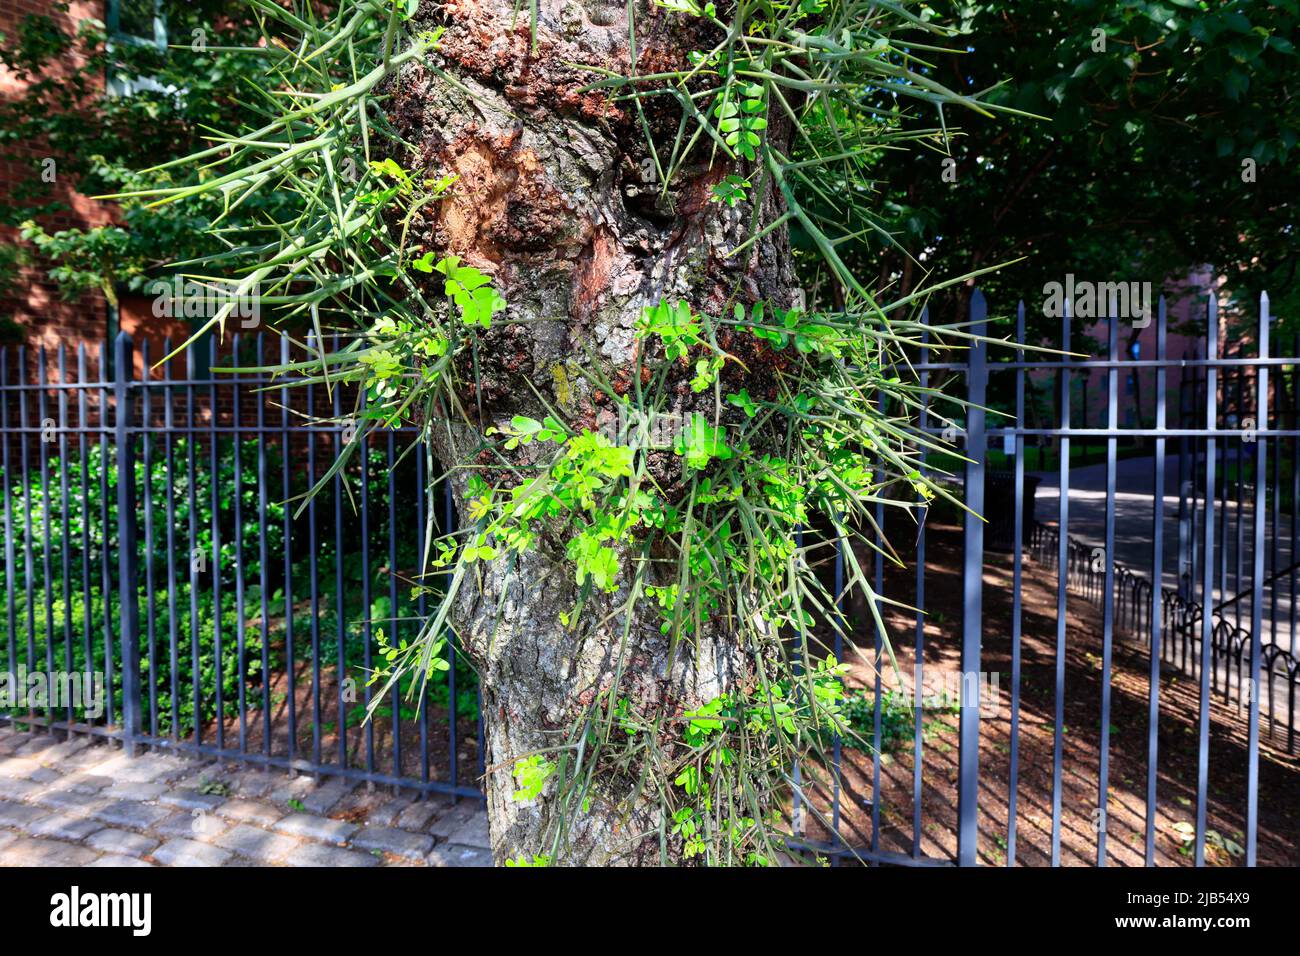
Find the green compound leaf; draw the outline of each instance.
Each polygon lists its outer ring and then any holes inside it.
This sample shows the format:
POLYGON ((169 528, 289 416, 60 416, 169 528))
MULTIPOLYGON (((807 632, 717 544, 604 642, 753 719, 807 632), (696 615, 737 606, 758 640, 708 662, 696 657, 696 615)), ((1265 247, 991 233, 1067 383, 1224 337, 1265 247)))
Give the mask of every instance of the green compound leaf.
POLYGON ((752 185, 749 180, 734 174, 729 174, 721 181, 713 186, 710 202, 723 202, 729 207, 734 208, 738 203, 747 200, 748 191, 752 185))
POLYGON ((733 457, 733 451, 725 442, 721 428, 710 425, 702 414, 694 412, 682 433, 678 435, 674 445, 675 453, 685 458, 689 467, 696 470, 705 470, 713 460, 727 460, 733 457))
POLYGON ((504 309, 507 303, 490 285, 491 279, 477 269, 459 266, 459 257, 449 256, 439 261, 433 268, 445 275, 444 292, 460 310, 462 323, 468 326, 480 326, 485 329, 490 328, 492 315, 504 309))
POLYGON ((664 345, 666 357, 670 360, 685 357, 691 347, 703 344, 699 320, 687 303, 680 301, 672 303, 662 299, 656 306, 645 308, 637 324, 637 331, 642 337, 657 336, 664 345))
POLYGON ((512 796, 515 801, 524 802, 534 800, 539 796, 546 781, 556 768, 556 764, 540 755, 533 755, 516 761, 513 770, 514 777, 519 787, 512 796))

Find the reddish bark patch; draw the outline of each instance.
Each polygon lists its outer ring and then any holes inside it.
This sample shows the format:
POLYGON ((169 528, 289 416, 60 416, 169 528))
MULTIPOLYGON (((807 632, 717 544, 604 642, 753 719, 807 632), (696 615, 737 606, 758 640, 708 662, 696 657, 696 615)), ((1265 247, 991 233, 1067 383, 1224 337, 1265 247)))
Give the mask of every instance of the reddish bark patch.
POLYGON ((428 149, 426 159, 432 168, 444 169, 458 177, 456 185, 441 202, 430 208, 426 218, 431 243, 486 271, 493 271, 506 257, 506 251, 538 252, 557 246, 574 222, 572 206, 550 181, 537 153, 522 144, 519 130, 507 135, 490 135, 473 125, 449 143, 428 149))
POLYGON ((617 244, 615 239, 605 227, 597 227, 574 275, 571 299, 571 315, 582 322, 589 319, 599 306, 609 288, 611 272, 615 263, 617 244))
MULTIPOLYGON (((517 17, 502 18, 499 11, 485 10, 479 3, 451 2, 444 7, 452 23, 439 50, 447 62, 455 65, 462 74, 501 91, 513 105, 523 110, 540 114, 559 113, 588 120, 619 121, 624 114, 600 91, 583 91, 594 79, 594 73, 567 64, 583 59, 573 45, 540 30, 534 51, 527 13, 517 17)), ((596 64, 612 69, 619 67, 611 62, 596 64)))

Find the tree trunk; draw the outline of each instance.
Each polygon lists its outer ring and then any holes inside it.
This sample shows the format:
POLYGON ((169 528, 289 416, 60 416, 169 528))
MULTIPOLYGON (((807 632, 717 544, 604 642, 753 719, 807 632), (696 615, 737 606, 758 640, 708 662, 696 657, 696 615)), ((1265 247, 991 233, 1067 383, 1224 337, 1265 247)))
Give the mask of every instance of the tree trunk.
MULTIPOLYGON (((624 75, 684 68, 688 51, 708 48, 717 39, 703 20, 635 3, 637 64, 632 63, 625 0, 545 0, 539 3, 535 50, 531 48, 527 4, 516 18, 514 0, 424 4, 420 27, 446 27, 438 52, 430 63, 412 64, 395 80, 386 110, 404 138, 419 147, 428 176, 458 175, 448 197, 412 225, 412 237, 491 275, 509 310, 481 340, 462 404, 478 422, 440 431, 438 454, 445 464, 474 465, 484 429, 521 414, 540 419, 547 413, 534 388, 576 428, 606 429, 616 416, 610 400, 574 371, 595 362, 616 391, 627 388, 634 366, 634 326, 644 307, 664 299, 688 301, 696 310, 717 315, 731 296, 744 304, 761 299, 787 304, 793 284, 787 237, 779 229, 735 258, 725 256, 747 237, 755 201, 760 204, 759 227, 779 216, 782 204, 771 188, 732 208, 711 200, 711 187, 729 172, 759 178, 756 172, 710 160, 707 138, 664 194, 634 105, 581 89, 600 75, 565 64, 590 64, 624 75), (434 66, 464 85, 462 90, 435 75, 434 66)), ((562 627, 559 615, 574 606, 578 588, 559 533, 511 567, 505 559, 483 564, 456 602, 452 624, 483 678, 489 824, 496 860, 551 851, 543 838, 555 810, 547 790, 536 801, 516 801, 512 768, 517 758, 558 744, 583 709, 612 683, 621 658, 619 694, 678 713, 724 693, 743 674, 745 661, 733 628, 714 626, 700 636, 698 651, 683 650, 668 671, 668 645, 650 608, 630 622, 609 612, 628 596, 623 591, 588 605, 575 632, 562 627)), ((658 863, 660 843, 652 810, 628 804, 628 794, 603 793, 573 826, 563 864, 658 863)), ((668 96, 645 101, 645 120, 665 159, 678 128, 679 110, 668 96)), ((452 482, 463 516, 466 472, 452 482)))
MULTIPOLYGON (((732 689, 746 672, 746 659, 732 635, 713 627, 691 652, 678 653, 670 670, 667 665, 668 642, 659 632, 659 619, 650 613, 632 620, 626 645, 622 642, 625 619, 621 614, 601 626, 580 627, 575 634, 562 627, 558 616, 573 605, 577 591, 571 569, 552 554, 530 553, 512 570, 500 561, 486 566, 482 580, 462 595, 455 615, 459 639, 481 668, 486 742, 488 817, 494 855, 499 863, 519 855, 550 854, 555 814, 562 812, 553 786, 534 801, 516 801, 512 765, 520 756, 554 748, 567 740, 572 725, 601 692, 618 681, 619 696, 636 702, 638 713, 683 713, 732 689), (614 675, 623 661, 621 680, 614 675)), ((586 812, 571 807, 562 861, 566 865, 650 865, 660 861, 659 823, 652 791, 638 796, 634 787, 597 780, 586 812)), ((627 593, 619 593, 583 611, 589 622, 600 622, 627 593)))

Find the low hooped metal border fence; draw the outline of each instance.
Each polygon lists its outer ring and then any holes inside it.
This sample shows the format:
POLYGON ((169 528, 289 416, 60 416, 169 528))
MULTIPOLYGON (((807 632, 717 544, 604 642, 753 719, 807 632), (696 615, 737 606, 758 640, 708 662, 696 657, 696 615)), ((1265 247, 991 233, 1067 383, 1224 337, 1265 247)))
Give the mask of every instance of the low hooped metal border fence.
MULTIPOLYGON (((1249 629, 1237 625, 1216 609, 1211 636, 1210 690, 1228 703, 1234 700, 1241 706, 1248 706, 1253 692, 1261 695, 1267 711, 1268 735, 1284 735, 1286 752, 1294 754, 1296 733, 1296 689, 1300 682, 1300 663, 1290 651, 1273 641, 1262 643, 1262 671, 1266 685, 1253 691, 1247 682, 1251 673, 1250 654, 1254 644, 1249 629), (1286 704, 1280 708, 1276 692, 1281 687, 1286 704), (1220 661, 1232 666, 1228 669, 1219 668, 1220 661)), ((1175 667, 1193 679, 1198 676, 1201 634, 1199 625, 1202 609, 1200 603, 1186 600, 1179 589, 1162 588, 1160 605, 1161 629, 1167 636, 1162 649, 1162 662, 1175 667)), ((1123 565, 1115 565, 1115 592, 1116 626, 1146 643, 1149 637, 1152 609, 1150 581, 1123 565)), ((1092 548, 1073 537, 1066 548, 1071 556, 1070 587, 1092 603, 1099 604, 1104 572, 1097 570, 1092 548)), ((1050 569, 1054 567, 1056 529, 1040 524, 1034 529, 1032 547, 1035 561, 1050 569)))

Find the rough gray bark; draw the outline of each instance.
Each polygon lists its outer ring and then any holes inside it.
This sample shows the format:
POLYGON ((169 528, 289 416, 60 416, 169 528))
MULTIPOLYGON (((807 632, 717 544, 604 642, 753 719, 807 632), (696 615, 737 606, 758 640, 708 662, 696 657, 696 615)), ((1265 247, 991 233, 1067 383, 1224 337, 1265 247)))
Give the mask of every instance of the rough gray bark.
MULTIPOLYGON (((752 206, 709 202, 711 186, 733 169, 721 162, 689 168, 663 199, 634 108, 579 89, 597 75, 564 64, 589 63, 626 75, 632 71, 625 0, 540 2, 536 52, 530 51, 527 4, 516 21, 513 0, 424 4, 421 27, 447 27, 435 63, 413 65, 397 79, 387 111, 406 140, 419 146, 429 175, 458 174, 450 196, 413 227, 426 244, 489 273, 509 304, 508 318, 486 334, 479 352, 478 391, 468 384, 462 402, 481 421, 439 438, 443 463, 471 463, 482 429, 516 415, 544 416, 528 381, 579 427, 601 428, 614 416, 610 400, 574 373, 576 367, 595 360, 617 391, 627 388, 634 365, 634 325, 643 308, 664 298, 685 300, 698 310, 717 314, 738 285, 737 301, 789 301, 791 269, 783 230, 731 260, 724 255, 746 237, 752 206), (465 85, 463 91, 434 76, 434 64, 465 85)), ((559 532, 514 567, 495 561, 462 593, 453 617, 458 635, 481 671, 486 725, 490 830, 496 859, 549 851, 541 842, 552 810, 546 794, 530 805, 514 801, 511 768, 517 756, 555 745, 581 710, 612 682, 626 619, 601 620, 626 594, 616 594, 587 610, 576 634, 562 630, 558 615, 573 606, 577 591, 559 532)), ((650 610, 631 623, 621 692, 642 707, 669 706, 678 713, 726 691, 743 671, 744 656, 731 629, 716 627, 701 637, 697 654, 679 654, 670 674, 658 619, 650 610)), ((657 862, 658 839, 631 844, 628 837, 655 824, 644 809, 620 806, 624 793, 599 798, 577 824, 565 864, 657 862)), ((636 4, 638 72, 681 68, 687 52, 707 45, 698 21, 644 4, 636 4)), ((647 118, 659 142, 672 143, 679 117, 664 98, 648 105, 647 118)), ((779 202, 770 192, 761 198, 763 223, 779 216, 779 202)))

